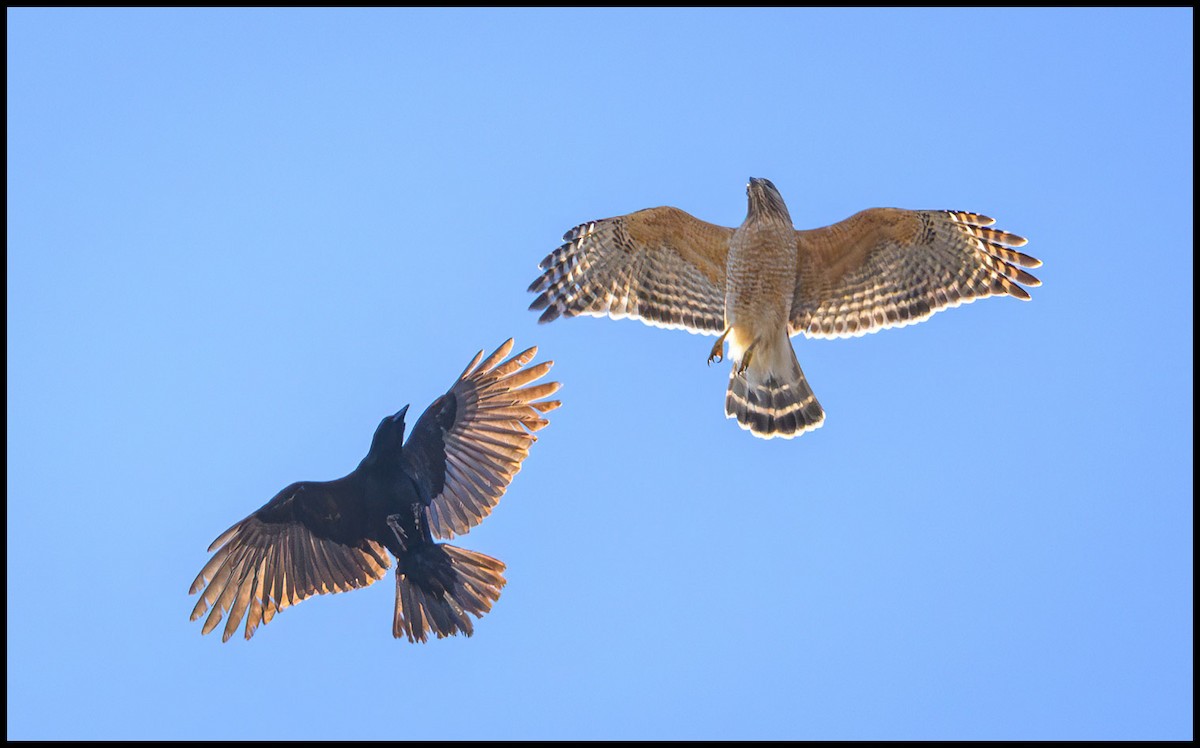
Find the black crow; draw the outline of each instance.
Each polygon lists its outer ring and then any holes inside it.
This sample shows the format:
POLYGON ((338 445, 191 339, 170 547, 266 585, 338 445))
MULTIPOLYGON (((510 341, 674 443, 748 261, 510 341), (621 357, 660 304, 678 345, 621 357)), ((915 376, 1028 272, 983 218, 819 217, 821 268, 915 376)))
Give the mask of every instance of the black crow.
POLYGON ((228 610, 222 641, 229 640, 245 616, 245 639, 282 609, 314 595, 361 588, 383 578, 390 564, 388 552, 397 559, 393 636, 424 642, 432 632, 439 638, 474 631, 468 612, 481 619, 501 593, 505 565, 495 558, 434 541, 466 533, 488 515, 500 499, 537 437, 531 434, 549 423, 542 415, 561 405, 558 400, 542 400, 559 389, 558 382, 530 385, 552 368, 552 360, 524 368, 536 355, 536 346, 502 362, 514 345, 511 338, 484 360, 478 352, 451 389, 428 406, 404 442, 406 406, 378 424, 369 452, 354 471, 338 480, 297 482, 284 489, 261 508, 219 536, 207 550, 218 549, 193 582, 189 593, 201 595, 190 616, 195 621, 209 611, 201 633, 213 631, 228 610))

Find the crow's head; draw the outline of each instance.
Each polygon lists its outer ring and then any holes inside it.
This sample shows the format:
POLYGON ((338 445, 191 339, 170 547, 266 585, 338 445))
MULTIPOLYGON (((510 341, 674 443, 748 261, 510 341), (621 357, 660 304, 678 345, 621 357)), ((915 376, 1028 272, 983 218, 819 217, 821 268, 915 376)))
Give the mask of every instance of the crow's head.
POLYGON ((405 414, 410 406, 406 405, 394 414, 383 418, 375 431, 369 453, 363 461, 363 465, 372 465, 382 459, 393 458, 399 455, 403 445, 405 430, 405 414))

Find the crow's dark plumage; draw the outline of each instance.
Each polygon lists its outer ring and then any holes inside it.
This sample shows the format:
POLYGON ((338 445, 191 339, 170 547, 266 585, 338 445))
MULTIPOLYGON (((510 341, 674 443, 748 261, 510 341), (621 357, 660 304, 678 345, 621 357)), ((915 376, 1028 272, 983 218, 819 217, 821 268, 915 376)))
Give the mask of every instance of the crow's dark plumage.
POLYGON ((397 558, 393 635, 416 641, 474 632, 468 613, 482 618, 501 593, 504 564, 496 559, 433 540, 466 533, 492 511, 526 456, 536 431, 549 423, 543 416, 561 403, 545 399, 560 388, 557 382, 532 385, 553 366, 550 361, 526 367, 538 350, 533 347, 504 361, 514 346, 511 338, 485 359, 478 353, 451 389, 428 406, 404 442, 406 406, 380 422, 367 455, 350 475, 329 482, 296 482, 216 539, 208 549, 217 551, 194 580, 189 592, 201 594, 190 618, 195 621, 209 611, 201 633, 213 631, 228 611, 222 641, 229 639, 245 617, 245 639, 281 610, 315 594, 339 592, 366 586, 384 577, 390 564, 389 553, 397 558))

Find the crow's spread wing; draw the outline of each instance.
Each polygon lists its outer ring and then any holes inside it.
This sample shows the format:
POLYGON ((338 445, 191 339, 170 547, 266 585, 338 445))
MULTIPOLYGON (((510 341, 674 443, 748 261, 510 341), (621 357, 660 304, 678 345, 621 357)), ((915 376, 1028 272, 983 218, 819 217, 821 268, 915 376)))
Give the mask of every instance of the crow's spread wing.
POLYGON ((268 623, 277 612, 312 595, 339 592, 366 586, 383 577, 391 563, 387 551, 379 544, 368 539, 364 509, 352 476, 329 482, 301 482, 290 485, 261 508, 225 532, 208 549, 217 551, 194 580, 189 593, 202 593, 190 617, 194 621, 211 608, 201 632, 207 634, 219 624, 225 612, 229 612, 222 639, 228 641, 245 615, 245 638, 250 639, 258 625, 268 623))
POLYGON ((485 359, 478 353, 451 389, 431 404, 415 424, 403 449, 405 464, 427 506, 426 515, 435 536, 448 539, 467 532, 490 513, 519 469, 536 437, 531 434, 549 423, 542 415, 561 405, 558 400, 543 400, 559 389, 557 381, 532 385, 552 367, 552 360, 526 367, 536 354, 536 346, 501 362, 514 347, 511 338, 485 359))

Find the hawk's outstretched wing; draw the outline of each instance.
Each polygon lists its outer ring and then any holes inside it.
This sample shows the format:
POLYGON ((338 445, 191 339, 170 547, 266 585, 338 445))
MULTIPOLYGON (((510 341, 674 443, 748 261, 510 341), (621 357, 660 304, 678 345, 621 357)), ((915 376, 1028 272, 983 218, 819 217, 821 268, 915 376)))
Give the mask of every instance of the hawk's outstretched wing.
POLYGON ((852 337, 890 327, 898 327, 922 321, 935 312, 992 295, 1010 295, 1025 301, 1031 297, 1021 285, 1038 286, 1040 281, 1020 267, 1037 268, 1041 262, 1012 248, 1027 244, 1023 237, 988 228, 995 221, 983 215, 952 211, 913 211, 878 208, 866 210, 828 227, 797 232, 798 271, 789 324, 789 335, 803 333, 810 337, 852 337))
POLYGON ((559 382, 529 385, 551 369, 552 360, 522 369, 537 354, 534 346, 501 363, 513 348, 512 338, 484 360, 480 350, 451 389, 431 404, 415 424, 402 451, 407 469, 417 484, 420 497, 427 503, 426 515, 433 534, 443 539, 466 533, 490 513, 519 469, 536 437, 532 433, 549 423, 542 415, 558 407, 561 402, 541 400, 559 390, 559 382))
POLYGON ((725 272, 728 244, 734 230, 706 223, 677 208, 659 207, 579 225, 564 235, 565 243, 539 263, 544 273, 530 285, 528 291, 540 294, 530 306, 532 310, 545 310, 538 321, 545 323, 562 316, 588 315, 640 319, 650 325, 707 334, 720 334, 724 328, 725 272))
POLYGON ((246 615, 244 635, 249 640, 258 626, 269 622, 277 612, 312 595, 345 591, 369 585, 384 576, 391 563, 387 552, 381 545, 368 539, 361 496, 351 477, 327 482, 301 482, 290 485, 261 508, 222 534, 208 547, 210 552, 220 547, 191 584, 190 593, 202 592, 190 618, 194 621, 212 607, 201 632, 207 634, 217 626, 226 610, 230 611, 221 640, 228 640, 246 615))

